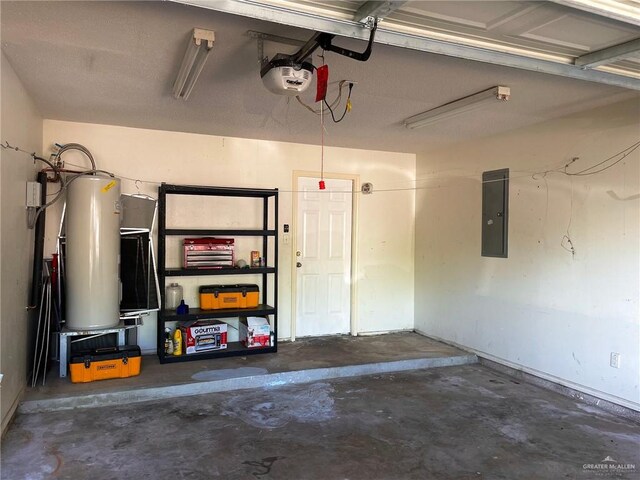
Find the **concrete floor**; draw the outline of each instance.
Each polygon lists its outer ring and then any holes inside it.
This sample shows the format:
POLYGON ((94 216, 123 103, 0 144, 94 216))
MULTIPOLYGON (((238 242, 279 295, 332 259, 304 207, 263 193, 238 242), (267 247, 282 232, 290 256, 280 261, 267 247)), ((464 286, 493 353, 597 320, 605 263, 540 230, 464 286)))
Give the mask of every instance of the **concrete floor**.
POLYGON ((70 408, 116 405, 126 402, 143 401, 287 383, 300 383, 366 374, 411 370, 422 368, 465 364, 478 362, 475 355, 411 332, 405 332, 374 336, 338 336, 302 339, 295 342, 280 343, 278 353, 160 365, 157 356, 143 356, 141 375, 136 377, 73 385, 68 378, 59 378, 55 368, 50 371, 45 386, 29 389, 18 411, 25 413, 70 408))
POLYGON ((603 472, 588 465, 615 465, 620 478, 638 478, 638 469, 631 471, 631 463, 640 468, 640 426, 600 410, 475 364, 401 373, 344 378, 307 384, 235 391, 114 407, 17 415, 2 444, 2 479, 213 479, 359 479, 374 480, 381 479, 598 479, 603 472))

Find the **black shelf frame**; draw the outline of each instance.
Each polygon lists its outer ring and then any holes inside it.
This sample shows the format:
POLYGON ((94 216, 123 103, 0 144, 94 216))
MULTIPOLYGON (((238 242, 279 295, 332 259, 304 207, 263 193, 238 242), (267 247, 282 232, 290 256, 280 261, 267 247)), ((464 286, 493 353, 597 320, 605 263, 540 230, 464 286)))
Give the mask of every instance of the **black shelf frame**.
POLYGON ((197 235, 202 236, 276 236, 276 230, 263 230, 257 229, 253 230, 247 229, 221 229, 166 229, 166 235, 185 236, 197 235))
POLYGON ((277 352, 277 346, 269 347, 246 348, 239 342, 229 342, 227 348, 225 349, 179 356, 165 356, 161 363, 177 363, 187 361, 193 361, 236 356, 244 356, 268 353, 273 353, 277 352))
POLYGON ((202 310, 198 308, 190 308, 189 314, 178 315, 174 310, 164 310, 163 315, 166 321, 184 321, 197 320, 211 318, 227 318, 241 316, 249 316, 274 315, 276 311, 274 307, 264 304, 262 304, 255 308, 239 309, 202 310))
POLYGON ((217 269, 213 268, 207 269, 198 269, 194 268, 186 269, 165 269, 165 276, 199 276, 222 275, 232 275, 263 274, 276 273, 276 267, 263 267, 261 268, 223 268, 217 269))
POLYGON ((161 298, 161 309, 158 313, 157 352, 161 364, 235 356, 242 356, 277 352, 278 322, 277 318, 278 292, 278 189, 258 189, 180 185, 162 183, 159 188, 158 205, 158 276, 161 298), (240 309, 206 310, 191 307, 189 315, 178 315, 173 311, 165 310, 165 290, 167 277, 190 276, 221 276, 224 275, 260 275, 262 284, 261 293, 264 302, 268 297, 268 277, 273 274, 273 305, 261 304, 256 308, 240 309), (229 342, 227 349, 217 350, 195 354, 175 356, 164 354, 164 329, 167 322, 185 321, 203 319, 212 319, 260 315, 268 315, 273 317, 274 345, 269 347, 253 348, 244 347, 240 342, 229 342), (166 268, 166 236, 251 236, 262 237, 262 253, 267 266, 259 268, 242 268, 200 269, 166 268), (166 228, 167 197, 171 195, 190 195, 257 198, 263 200, 262 228, 246 229, 166 228), (268 249, 270 237, 274 239, 273 266, 269 266, 268 249), (270 200, 274 205, 274 220, 273 229, 269 228, 269 212, 270 200))

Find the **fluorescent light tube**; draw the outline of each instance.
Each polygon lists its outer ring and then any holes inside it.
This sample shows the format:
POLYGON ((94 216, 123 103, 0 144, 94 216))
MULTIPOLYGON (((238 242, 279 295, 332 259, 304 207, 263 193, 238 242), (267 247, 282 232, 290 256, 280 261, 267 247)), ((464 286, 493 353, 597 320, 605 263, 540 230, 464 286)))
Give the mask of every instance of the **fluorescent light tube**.
POLYGON ((215 41, 215 35, 213 31, 198 28, 194 28, 185 53, 183 60, 173 87, 173 93, 175 98, 180 98, 187 100, 202 70, 215 41))
POLYGON ((510 87, 497 86, 492 88, 451 102, 420 114, 411 117, 404 120, 403 125, 410 129, 415 129, 471 111, 481 107, 485 104, 496 100, 505 101, 509 100, 510 96, 510 87))

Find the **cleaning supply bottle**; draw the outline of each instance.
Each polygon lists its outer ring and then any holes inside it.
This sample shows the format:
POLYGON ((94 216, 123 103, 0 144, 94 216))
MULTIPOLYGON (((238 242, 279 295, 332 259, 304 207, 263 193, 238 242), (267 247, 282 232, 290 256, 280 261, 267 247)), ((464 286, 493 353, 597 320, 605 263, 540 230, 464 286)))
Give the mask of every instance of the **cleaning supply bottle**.
POLYGON ((165 329, 165 354, 169 355, 173 355, 174 348, 171 330, 168 326, 165 329))
POLYGON ((182 336, 181 331, 179 327, 176 327, 173 337, 173 341, 174 347, 173 355, 177 356, 182 355, 182 336))

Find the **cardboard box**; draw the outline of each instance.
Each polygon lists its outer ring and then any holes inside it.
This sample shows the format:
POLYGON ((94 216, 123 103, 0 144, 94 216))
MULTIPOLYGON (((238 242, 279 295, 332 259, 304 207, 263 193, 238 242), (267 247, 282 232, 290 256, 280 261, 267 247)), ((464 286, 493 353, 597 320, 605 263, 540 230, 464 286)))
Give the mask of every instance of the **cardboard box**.
POLYGON ((227 349, 227 324, 216 320, 209 320, 205 321, 201 320, 200 321, 186 322, 180 326, 184 345, 185 354, 191 354, 223 349, 227 349))
POLYGON ((270 346, 270 338, 271 330, 269 320, 264 317, 240 317, 239 328, 239 335, 241 343, 246 347, 250 348, 265 347, 270 346))

